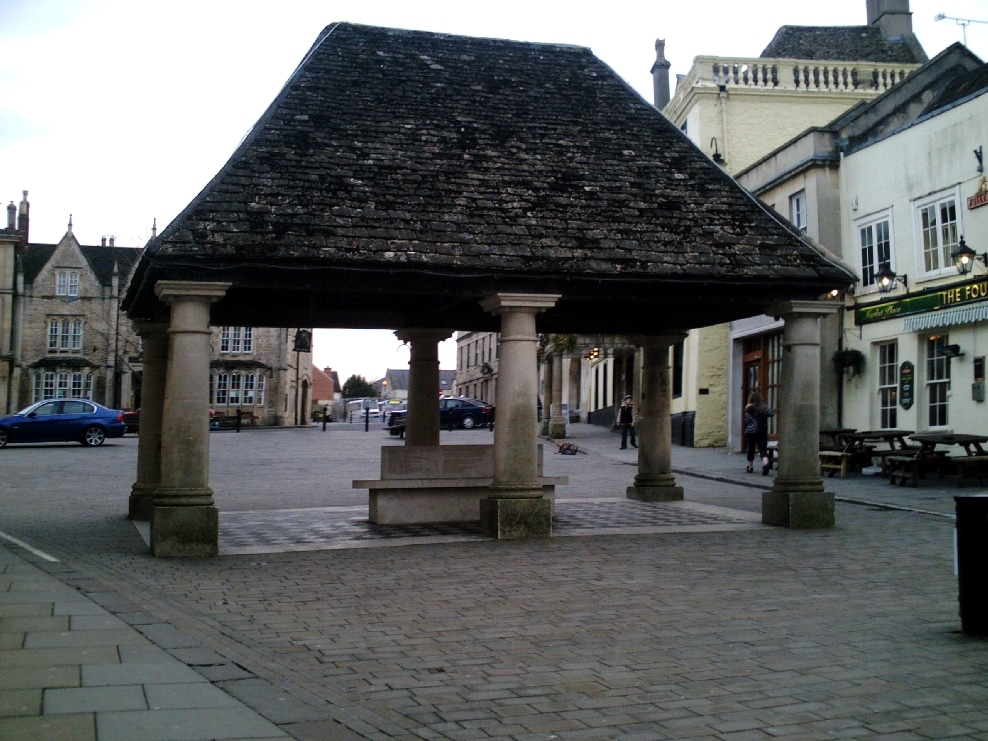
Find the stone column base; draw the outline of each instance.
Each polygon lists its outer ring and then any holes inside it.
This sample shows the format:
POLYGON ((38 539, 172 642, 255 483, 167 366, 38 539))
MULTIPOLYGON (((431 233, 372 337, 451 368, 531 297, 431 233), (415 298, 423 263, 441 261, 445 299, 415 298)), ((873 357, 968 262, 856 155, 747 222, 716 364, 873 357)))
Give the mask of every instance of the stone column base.
POLYGON ((566 426, 564 421, 556 422, 550 422, 548 426, 547 438, 551 440, 561 440, 566 438, 566 426))
POLYGON ((628 487, 627 486, 626 497, 630 499, 647 502, 672 501, 684 501, 684 491, 683 487, 677 486, 643 486, 637 485, 628 487))
POLYGON ((546 498, 511 498, 505 499, 487 498, 480 501, 480 524, 482 532, 487 536, 502 539, 547 538, 551 537, 552 521, 552 503, 546 498))
POLYGON ((833 492, 789 492, 772 490, 762 494, 762 522, 766 524, 797 529, 820 528, 830 528, 835 526, 835 501, 833 492))
POLYGON ((153 498, 158 485, 142 484, 137 483, 133 485, 129 500, 128 515, 129 519, 136 521, 148 521, 152 519, 153 508, 153 498))
POLYGON ((154 557, 212 557, 218 555, 218 509, 213 506, 154 506, 151 521, 151 552, 154 557))

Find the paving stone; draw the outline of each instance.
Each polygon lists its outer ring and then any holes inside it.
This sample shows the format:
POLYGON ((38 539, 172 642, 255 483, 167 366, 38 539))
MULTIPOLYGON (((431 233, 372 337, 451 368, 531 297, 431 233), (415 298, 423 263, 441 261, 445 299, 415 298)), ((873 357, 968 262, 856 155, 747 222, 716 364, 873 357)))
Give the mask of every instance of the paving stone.
POLYGON ((37 688, 10 690, 4 689, 0 694, 0 718, 33 715, 40 715, 42 705, 42 690, 37 688))
POLYGON ((241 708, 195 709, 104 712, 98 714, 99 741, 132 741, 136 738, 142 741, 181 741, 185 739, 268 739, 289 737, 259 715, 244 712, 241 708))
POLYGON ((144 710, 148 708, 142 686, 137 685, 130 686, 64 688, 62 689, 46 689, 44 695, 44 711, 46 715, 54 714, 132 710, 144 710))
POLYGON ((11 741, 32 741, 36 740, 53 741, 97 741, 95 716, 92 712, 72 715, 52 715, 11 718, 0 718, 0 738, 11 741))

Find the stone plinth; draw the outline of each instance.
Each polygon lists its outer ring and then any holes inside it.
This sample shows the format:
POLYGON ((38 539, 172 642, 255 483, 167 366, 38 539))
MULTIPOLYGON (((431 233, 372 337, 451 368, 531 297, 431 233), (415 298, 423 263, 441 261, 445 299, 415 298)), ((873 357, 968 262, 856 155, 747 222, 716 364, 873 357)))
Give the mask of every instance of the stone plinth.
POLYGON ((549 538, 552 532, 552 504, 547 498, 488 498, 480 502, 480 523, 482 531, 485 535, 499 539, 549 538))
POLYGON ((218 555, 218 510, 213 506, 154 506, 151 522, 151 538, 152 554, 157 557, 212 557, 218 555))
POLYGON ((762 494, 762 523, 770 525, 793 528, 830 528, 835 526, 835 501, 833 492, 810 491, 804 492, 791 492, 769 491, 762 494))

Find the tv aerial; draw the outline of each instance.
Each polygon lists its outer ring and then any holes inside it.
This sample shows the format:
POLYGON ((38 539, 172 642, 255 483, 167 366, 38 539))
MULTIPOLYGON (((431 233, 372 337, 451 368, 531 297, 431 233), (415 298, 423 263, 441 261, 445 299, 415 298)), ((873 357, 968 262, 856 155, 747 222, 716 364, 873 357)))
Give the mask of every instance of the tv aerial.
POLYGON ((988 20, 983 20, 959 18, 948 16, 943 13, 939 13, 934 17, 934 21, 949 20, 953 20, 958 25, 962 26, 963 32, 963 44, 967 47, 967 39, 966 34, 968 25, 975 23, 988 24, 988 20))

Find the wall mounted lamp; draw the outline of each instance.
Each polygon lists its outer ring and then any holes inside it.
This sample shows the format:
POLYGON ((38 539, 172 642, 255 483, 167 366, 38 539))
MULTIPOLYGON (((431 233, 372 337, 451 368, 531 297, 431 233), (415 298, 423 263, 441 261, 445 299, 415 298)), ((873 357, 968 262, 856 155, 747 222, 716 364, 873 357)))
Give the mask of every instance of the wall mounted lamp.
POLYGON ((942 347, 941 352, 941 356, 948 358, 955 358, 963 356, 964 354, 958 344, 950 344, 942 347))
POLYGON ((979 254, 969 247, 966 243, 962 235, 960 238, 958 249, 951 253, 951 257, 959 274, 964 275, 971 273, 975 262, 979 260, 988 267, 988 252, 979 254))
POLYGON ((713 150, 712 158, 715 163, 722 166, 726 165, 723 155, 720 154, 718 148, 718 143, 716 137, 711 139, 711 146, 713 150))
POLYGON ((908 290, 907 274, 898 275, 887 265, 885 265, 876 276, 879 292, 884 293, 889 293, 900 283, 908 290))

